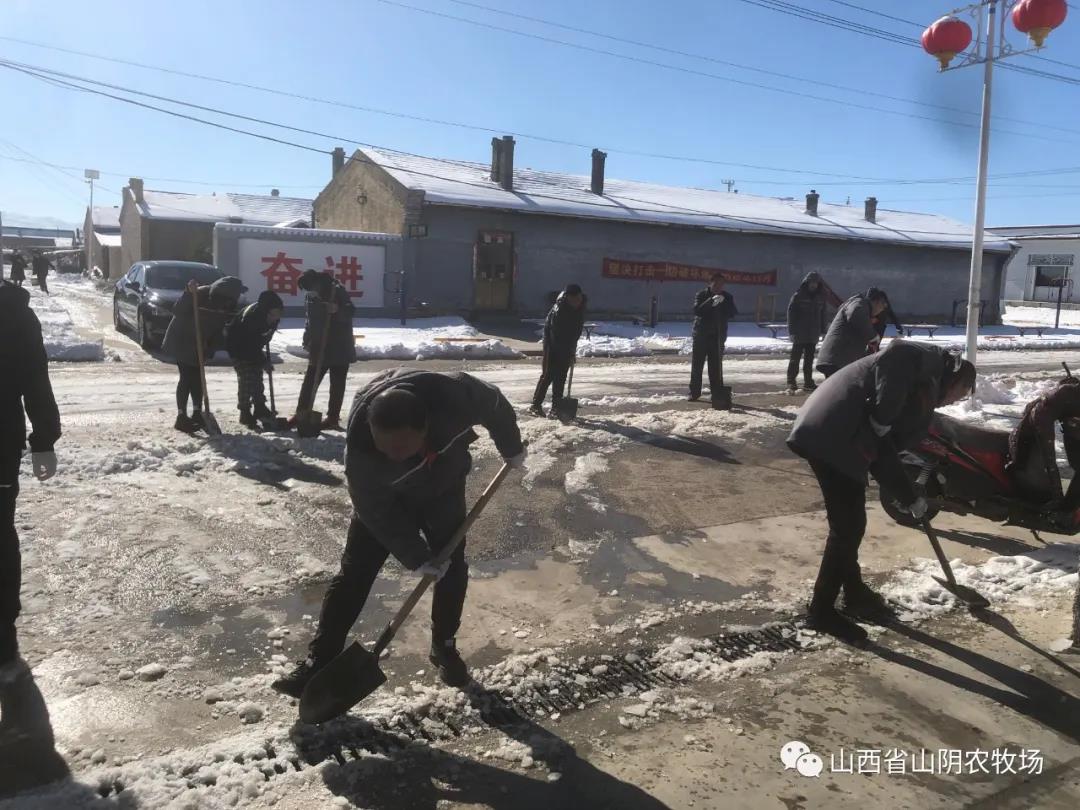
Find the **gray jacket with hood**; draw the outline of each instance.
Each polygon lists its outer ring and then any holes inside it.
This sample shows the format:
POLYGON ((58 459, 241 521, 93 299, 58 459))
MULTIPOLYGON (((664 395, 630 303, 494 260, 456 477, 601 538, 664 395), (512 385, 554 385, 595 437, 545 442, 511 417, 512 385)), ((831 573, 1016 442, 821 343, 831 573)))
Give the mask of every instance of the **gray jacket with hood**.
MULTIPOLYGON (((198 289, 200 328, 204 353, 214 340, 222 334, 227 324, 235 315, 239 298, 245 288, 239 278, 225 276, 206 286, 202 286, 198 289)), ((193 366, 198 364, 195 336, 194 311, 191 293, 186 288, 174 307, 173 317, 166 331, 162 346, 163 351, 170 356, 179 364, 193 366)))
POLYGON ((861 293, 848 299, 840 308, 829 327, 821 347, 817 362, 818 367, 825 366, 833 366, 840 369, 867 355, 867 345, 879 337, 871 318, 871 306, 869 300, 861 293))

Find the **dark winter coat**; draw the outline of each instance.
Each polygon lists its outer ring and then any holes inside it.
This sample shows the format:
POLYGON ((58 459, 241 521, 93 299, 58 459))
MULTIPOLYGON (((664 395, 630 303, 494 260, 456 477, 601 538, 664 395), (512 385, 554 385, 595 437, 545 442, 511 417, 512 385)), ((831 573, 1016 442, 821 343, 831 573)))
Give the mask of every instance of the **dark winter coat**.
POLYGON ((725 343, 728 334, 729 320, 737 314, 737 310, 733 296, 728 290, 719 294, 724 298, 718 305, 713 303, 714 294, 711 288, 707 287, 696 294, 694 308, 694 318, 692 330, 693 337, 712 340, 718 340, 721 344, 725 343))
POLYGON ((11 266, 11 281, 26 281, 25 271, 27 264, 25 258, 20 254, 16 254, 12 257, 11 266))
POLYGON ((317 290, 309 291, 305 299, 306 319, 303 346, 308 351, 311 364, 315 362, 329 315, 329 332, 321 364, 324 369, 333 366, 348 365, 356 361, 357 357, 353 328, 354 306, 345 287, 325 273, 321 274, 326 280, 317 290), (326 302, 332 302, 337 304, 337 311, 330 316, 326 302))
POLYGON ((822 462, 849 477, 865 484, 872 465, 875 477, 884 485, 883 476, 889 475, 888 488, 900 493, 911 491, 897 459, 897 451, 911 448, 926 435, 933 413, 939 402, 946 365, 944 350, 914 343, 895 342, 885 351, 864 357, 848 365, 822 383, 801 408, 787 442, 788 446, 800 456, 822 462), (884 440, 878 438, 870 423, 871 416, 880 424, 892 427, 884 440))
POLYGON ((269 343, 277 329, 277 323, 270 324, 267 317, 270 310, 283 308, 283 303, 279 295, 271 291, 263 291, 257 302, 246 307, 229 324, 226 330, 226 347, 232 359, 236 362, 250 363, 265 361, 264 347, 269 343))
POLYGON ((48 375, 48 361, 38 318, 29 306, 30 296, 28 290, 0 281, 0 381, 0 464, 0 475, 5 477, 17 472, 20 457, 27 443, 25 419, 28 415, 32 426, 29 443, 32 452, 49 452, 61 434, 60 418, 48 375))
MULTIPOLYGON (((207 286, 202 286, 198 288, 200 327, 204 353, 221 334, 235 313, 238 300, 244 288, 238 278, 226 276, 207 286)), ((172 319, 166 331, 162 346, 163 351, 180 364, 192 366, 199 364, 196 346, 193 302, 191 294, 186 288, 174 307, 172 319)))
POLYGON ((32 256, 32 274, 38 277, 43 277, 47 276, 49 270, 53 265, 46 256, 39 254, 32 256))
POLYGON ((349 416, 345 460, 345 467, 354 513, 388 551, 409 569, 416 569, 433 555, 421 537, 416 515, 420 505, 457 490, 472 467, 469 445, 478 438, 473 428, 479 424, 487 429, 499 453, 506 459, 521 453, 523 447, 514 409, 497 388, 465 373, 438 373, 396 368, 379 375, 356 394, 349 416), (408 388, 428 405, 427 459, 419 457, 400 463, 393 462, 376 449, 366 416, 371 401, 382 391, 398 386, 408 388))
POLYGON ((585 320, 586 299, 583 294, 581 308, 575 308, 566 301, 566 293, 561 293, 547 315, 544 326, 543 345, 545 356, 552 362, 569 364, 576 355, 577 344, 582 333, 585 320))
MULTIPOLYGON (((1014 462, 1018 460, 1027 444, 1034 443, 1039 447, 1054 492, 1059 494, 1061 489, 1060 472, 1057 465, 1055 447, 1055 429, 1057 424, 1080 418, 1080 381, 1068 380, 1061 383, 1049 392, 1028 403, 1024 410, 1020 421, 1011 432, 1009 438, 1009 455, 1014 462)), ((1075 469, 1073 474, 1080 474, 1075 469)))
POLYGON ((817 362, 818 366, 833 366, 838 370, 865 356, 867 352, 867 345, 879 337, 871 318, 871 307, 868 299, 860 294, 849 298, 840 308, 829 327, 819 353, 817 362))
POLYGON ((814 271, 807 274, 790 300, 787 311, 787 323, 789 335, 793 343, 816 343, 826 330, 825 315, 826 298, 824 285, 820 275, 814 271), (819 284, 816 291, 811 291, 808 286, 815 281, 819 284))

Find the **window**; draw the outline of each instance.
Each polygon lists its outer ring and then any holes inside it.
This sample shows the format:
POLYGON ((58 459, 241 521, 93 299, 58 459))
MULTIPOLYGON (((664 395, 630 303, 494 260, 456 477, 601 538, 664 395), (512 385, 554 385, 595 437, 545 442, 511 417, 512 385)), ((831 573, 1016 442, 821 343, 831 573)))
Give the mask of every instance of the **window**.
POLYGON ((1064 266, 1037 266, 1035 269, 1035 287, 1048 287, 1055 286, 1060 282, 1057 280, 1067 277, 1068 272, 1068 268, 1064 266))
POLYGON ((1042 300, 1053 301, 1057 300, 1060 288, 1064 286, 1062 293, 1064 300, 1072 300, 1071 294, 1072 280, 1070 276, 1070 267, 1063 265, 1036 265, 1035 270, 1035 275, 1033 295, 1033 300, 1042 300))

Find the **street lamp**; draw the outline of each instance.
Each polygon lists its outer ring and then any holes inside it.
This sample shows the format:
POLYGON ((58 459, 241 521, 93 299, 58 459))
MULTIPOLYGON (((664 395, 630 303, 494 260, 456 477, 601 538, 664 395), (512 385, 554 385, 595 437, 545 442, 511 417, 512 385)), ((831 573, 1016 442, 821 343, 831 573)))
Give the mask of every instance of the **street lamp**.
POLYGON ((995 61, 1040 49, 1049 33, 1063 23, 1067 15, 1067 0, 980 0, 934 22, 921 36, 924 50, 939 60, 941 72, 978 64, 984 65, 984 74, 973 242, 969 284, 966 336, 966 358, 975 363, 977 347, 985 217, 986 185, 989 148, 993 67, 995 61), (1034 47, 1024 50, 1014 49, 1005 38, 1005 14, 1010 11, 1016 30, 1028 35, 1034 47), (975 19, 977 32, 974 50, 964 53, 972 38, 971 28, 961 15, 975 19), (963 57, 955 66, 950 63, 959 55, 963 57))

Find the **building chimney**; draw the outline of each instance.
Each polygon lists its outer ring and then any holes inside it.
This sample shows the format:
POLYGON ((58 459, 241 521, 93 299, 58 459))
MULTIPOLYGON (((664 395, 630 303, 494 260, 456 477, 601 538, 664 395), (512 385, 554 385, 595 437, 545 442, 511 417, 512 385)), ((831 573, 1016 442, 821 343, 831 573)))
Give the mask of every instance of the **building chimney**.
POLYGON ((878 201, 876 197, 869 197, 865 200, 864 209, 864 215, 867 222, 876 222, 876 214, 878 201))
POLYGON ((513 185, 514 153, 515 142, 514 138, 508 135, 503 137, 500 149, 499 172, 499 181, 502 188, 507 191, 513 191, 513 185))
POLYGON ((129 178, 129 187, 131 190, 135 200, 138 204, 142 204, 145 202, 144 195, 144 186, 142 178, 129 178))
POLYGON ((345 162, 345 151, 343 147, 336 147, 332 152, 332 177, 334 177, 344 168, 345 162))
POLYGON ((604 191, 605 169, 605 162, 607 155, 605 152, 594 148, 592 154, 591 192, 602 197, 604 191))
POLYGON ((276 197, 280 196, 280 192, 279 189, 274 188, 273 190, 272 188, 270 193, 272 197, 276 197))
POLYGON ((493 137, 491 141, 492 152, 491 153, 491 162, 490 179, 494 182, 499 182, 500 177, 501 149, 502 142, 500 138, 493 137))
POLYGON ((818 204, 820 195, 813 188, 806 196, 806 213, 812 216, 818 216, 818 204))

